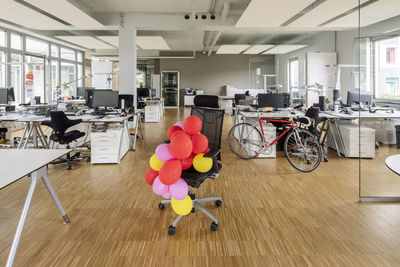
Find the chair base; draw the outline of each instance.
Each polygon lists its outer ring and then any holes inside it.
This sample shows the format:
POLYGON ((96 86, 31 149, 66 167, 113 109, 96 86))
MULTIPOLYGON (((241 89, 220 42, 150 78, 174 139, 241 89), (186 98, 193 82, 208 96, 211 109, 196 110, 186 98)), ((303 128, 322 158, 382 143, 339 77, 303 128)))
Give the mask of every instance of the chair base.
POLYGON ((81 157, 80 154, 80 152, 76 152, 72 157, 69 152, 68 154, 67 152, 66 158, 60 158, 56 161, 54 161, 50 164, 54 164, 52 165, 67 163, 67 170, 71 170, 72 168, 72 163, 75 161, 80 161, 86 159, 90 160, 90 158, 89 156, 85 156, 81 157))
MULTIPOLYGON (((192 211, 193 213, 196 208, 199 210, 212 220, 212 222, 210 228, 212 231, 216 231, 218 228, 218 219, 211 214, 207 209, 203 207, 200 203, 213 202, 215 202, 216 207, 220 207, 222 204, 222 197, 207 197, 205 198, 192 198, 193 205, 193 209, 192 211)), ((175 233, 175 228, 177 224, 182 218, 184 216, 178 216, 173 222, 171 226, 169 226, 168 230, 168 234, 171 235, 175 233)), ((164 209, 164 205, 172 202, 171 201, 166 199, 161 201, 158 205, 159 209, 164 209)))

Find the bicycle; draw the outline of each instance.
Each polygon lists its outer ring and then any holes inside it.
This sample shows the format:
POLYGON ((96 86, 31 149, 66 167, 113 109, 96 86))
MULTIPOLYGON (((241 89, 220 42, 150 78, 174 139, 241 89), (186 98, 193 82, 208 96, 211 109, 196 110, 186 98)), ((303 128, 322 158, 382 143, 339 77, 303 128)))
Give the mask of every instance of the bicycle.
POLYGON ((311 125, 311 120, 306 117, 302 117, 295 121, 291 118, 288 120, 284 120, 260 118, 253 125, 249 123, 239 123, 232 127, 228 134, 228 143, 229 147, 234 154, 240 158, 245 159, 251 159, 257 157, 261 154, 271 153, 273 145, 275 145, 282 137, 286 135, 286 138, 284 142, 284 151, 287 159, 294 168, 302 172, 310 172, 317 168, 321 161, 322 153, 322 149, 316 137, 312 133, 305 129, 299 126, 303 125, 306 127, 311 125), (272 142, 268 143, 264 134, 263 121, 271 123, 282 123, 282 127, 284 127, 284 131, 276 138, 272 142), (308 124, 304 124, 304 120, 308 120, 308 124), (257 128, 257 124, 259 124, 261 131, 257 128))

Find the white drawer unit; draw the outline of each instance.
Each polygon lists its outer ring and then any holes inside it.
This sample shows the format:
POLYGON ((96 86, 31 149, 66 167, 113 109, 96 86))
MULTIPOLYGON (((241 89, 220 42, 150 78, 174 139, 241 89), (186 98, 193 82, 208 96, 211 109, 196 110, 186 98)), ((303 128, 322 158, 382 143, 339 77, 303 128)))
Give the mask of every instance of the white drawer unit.
POLYGON ((185 95, 184 98, 184 105, 187 106, 192 106, 194 105, 194 101, 195 95, 185 95))
POLYGON ((145 106, 145 122, 159 122, 162 116, 160 105, 149 105, 145 106))
MULTIPOLYGON (((343 141, 345 148, 345 156, 348 157, 375 158, 375 130, 367 127, 361 126, 360 129, 358 125, 348 124, 339 124, 340 131, 343 141)), ((328 145, 333 148, 335 148, 332 140, 328 140, 328 145)))
POLYGON ((105 132, 91 132, 91 163, 120 163, 120 159, 125 155, 129 148, 129 133, 126 132, 122 126, 121 128, 109 129, 105 132))
MULTIPOLYGON (((271 124, 264 121, 263 122, 263 129, 265 138, 267 143, 269 144, 273 142, 276 138, 276 127, 271 124)), ((258 158, 275 158, 276 156, 276 144, 275 144, 268 149, 270 150, 266 150, 266 152, 259 155, 258 158)), ((259 128, 261 135, 262 133, 260 126, 257 126, 258 130, 259 128)))

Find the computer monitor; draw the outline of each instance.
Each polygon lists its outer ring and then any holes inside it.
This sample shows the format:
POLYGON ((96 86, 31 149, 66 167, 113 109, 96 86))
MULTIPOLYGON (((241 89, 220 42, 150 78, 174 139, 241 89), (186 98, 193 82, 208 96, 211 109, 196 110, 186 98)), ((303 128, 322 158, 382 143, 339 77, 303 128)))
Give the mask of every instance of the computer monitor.
POLYGON ((95 107, 118 107, 118 91, 106 90, 95 90, 93 91, 92 92, 93 96, 92 101, 92 106, 95 107))
POLYGON ((134 95, 124 94, 120 94, 118 97, 118 108, 120 109, 122 108, 121 101, 124 100, 124 108, 129 108, 134 106, 134 95))
MULTIPOLYGON (((4 104, 8 104, 8 102, 15 101, 14 88, 12 87, 0 87, 1 90, 5 90, 7 93, 7 103, 4 104)), ((4 92, 3 93, 4 95, 4 92)))
POLYGON ((7 88, 0 88, 0 104, 8 104, 8 92, 7 88))
POLYGON ((86 97, 86 91, 89 90, 93 90, 96 88, 90 87, 77 87, 77 91, 76 96, 79 97, 86 97))
POLYGON ((285 96, 282 94, 258 94, 258 107, 262 108, 263 107, 283 108, 285 107, 285 96))
POLYGON ((137 88, 137 93, 139 98, 145 98, 150 96, 150 90, 147 88, 137 88))
POLYGON ((347 105, 351 106, 351 105, 355 104, 359 104, 359 102, 360 102, 364 104, 369 105, 372 103, 372 95, 363 94, 359 95, 361 94, 357 91, 348 91, 347 98, 347 105))
POLYGON ((92 108, 93 96, 93 92, 96 90, 92 89, 94 90, 90 89, 87 89, 89 90, 85 90, 85 94, 86 104, 85 102, 86 106, 89 106, 87 107, 92 108))

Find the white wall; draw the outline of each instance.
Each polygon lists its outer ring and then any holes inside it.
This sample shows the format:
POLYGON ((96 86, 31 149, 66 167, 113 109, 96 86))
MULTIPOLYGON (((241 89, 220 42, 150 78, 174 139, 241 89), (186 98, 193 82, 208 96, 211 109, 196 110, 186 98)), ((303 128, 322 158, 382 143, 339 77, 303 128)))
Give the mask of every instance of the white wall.
POLYGON ((249 55, 219 55, 213 54, 210 56, 204 55, 197 53, 195 59, 160 59, 160 71, 180 71, 180 88, 192 88, 204 90, 204 94, 219 94, 222 86, 229 85, 238 88, 249 88, 249 55))

